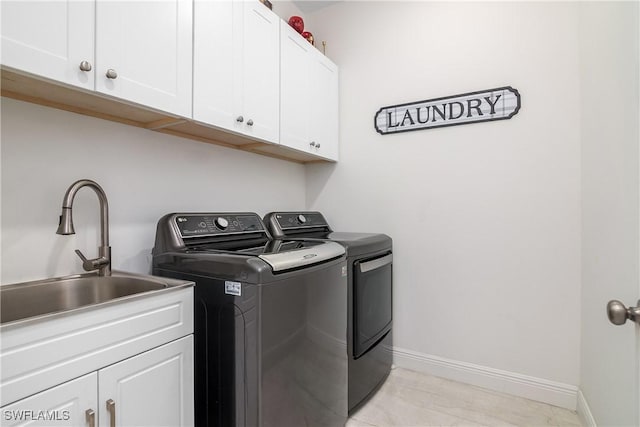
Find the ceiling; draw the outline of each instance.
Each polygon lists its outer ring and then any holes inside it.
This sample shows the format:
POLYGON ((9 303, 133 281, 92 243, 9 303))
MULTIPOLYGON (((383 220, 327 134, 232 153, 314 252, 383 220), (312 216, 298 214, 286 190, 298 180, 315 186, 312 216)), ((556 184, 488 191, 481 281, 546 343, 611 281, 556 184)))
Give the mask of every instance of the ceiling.
POLYGON ((307 13, 311 13, 316 11, 341 2, 345 0, 327 0, 323 1, 319 0, 293 0, 293 3, 303 12, 307 13))

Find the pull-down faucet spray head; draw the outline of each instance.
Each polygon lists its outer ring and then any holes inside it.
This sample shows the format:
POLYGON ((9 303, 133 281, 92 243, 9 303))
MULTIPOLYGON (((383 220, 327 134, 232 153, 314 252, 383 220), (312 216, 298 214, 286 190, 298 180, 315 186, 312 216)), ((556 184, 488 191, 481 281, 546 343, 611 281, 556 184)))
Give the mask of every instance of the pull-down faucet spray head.
POLYGON ((60 220, 58 228, 56 233, 62 235, 70 235, 75 234, 75 231, 73 223, 72 214, 72 209, 69 207, 63 207, 62 212, 60 216, 60 220))

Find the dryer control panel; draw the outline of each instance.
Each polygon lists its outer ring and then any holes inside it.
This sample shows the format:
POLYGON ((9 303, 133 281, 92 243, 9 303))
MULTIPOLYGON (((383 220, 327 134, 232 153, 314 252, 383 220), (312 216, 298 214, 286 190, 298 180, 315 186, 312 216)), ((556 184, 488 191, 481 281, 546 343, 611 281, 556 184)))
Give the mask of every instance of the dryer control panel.
POLYGON ((326 227, 328 224, 320 212, 288 212, 286 213, 275 213, 273 216, 282 229, 306 227, 326 227))
POLYGON ((324 217, 320 212, 312 211, 299 211, 297 212, 272 212, 267 214, 263 220, 269 232, 275 237, 292 236, 296 234, 316 232, 321 233, 326 233, 332 231, 324 217))

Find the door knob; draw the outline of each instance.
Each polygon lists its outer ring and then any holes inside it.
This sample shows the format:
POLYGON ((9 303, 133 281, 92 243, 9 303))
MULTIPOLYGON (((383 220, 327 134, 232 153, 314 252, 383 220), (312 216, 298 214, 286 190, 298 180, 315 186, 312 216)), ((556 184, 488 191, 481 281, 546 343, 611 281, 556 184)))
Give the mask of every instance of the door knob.
POLYGON ((610 321, 612 323, 615 325, 620 325, 624 324, 628 320, 630 320, 640 324, 640 299, 638 302, 638 307, 631 307, 627 308, 623 303, 617 300, 611 300, 607 305, 607 314, 610 321))

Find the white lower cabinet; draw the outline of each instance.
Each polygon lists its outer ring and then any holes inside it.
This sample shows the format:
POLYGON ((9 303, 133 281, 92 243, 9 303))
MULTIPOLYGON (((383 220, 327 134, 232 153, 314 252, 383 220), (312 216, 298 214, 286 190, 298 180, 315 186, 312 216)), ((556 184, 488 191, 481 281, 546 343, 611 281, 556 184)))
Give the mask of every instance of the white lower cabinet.
POLYGON ((99 406, 99 426, 143 426, 156 427, 164 426, 173 427, 194 425, 193 388, 193 337, 189 336, 103 369, 99 371, 99 406))
POLYGON ((2 408, 2 426, 120 426, 153 427, 168 426, 173 427, 194 425, 193 388, 193 337, 190 335, 180 339, 39 393, 2 408))
POLYGON ((76 426, 91 427, 194 426, 193 371, 193 288, 190 282, 173 281, 177 288, 77 311, 54 314, 50 317, 0 325, 0 426, 76 426))
POLYGON ((91 420, 96 420, 98 408, 98 397, 97 393, 98 383, 98 373, 94 372, 26 398, 2 408, 2 418, 0 424, 7 427, 14 426, 61 426, 91 426, 91 420))

